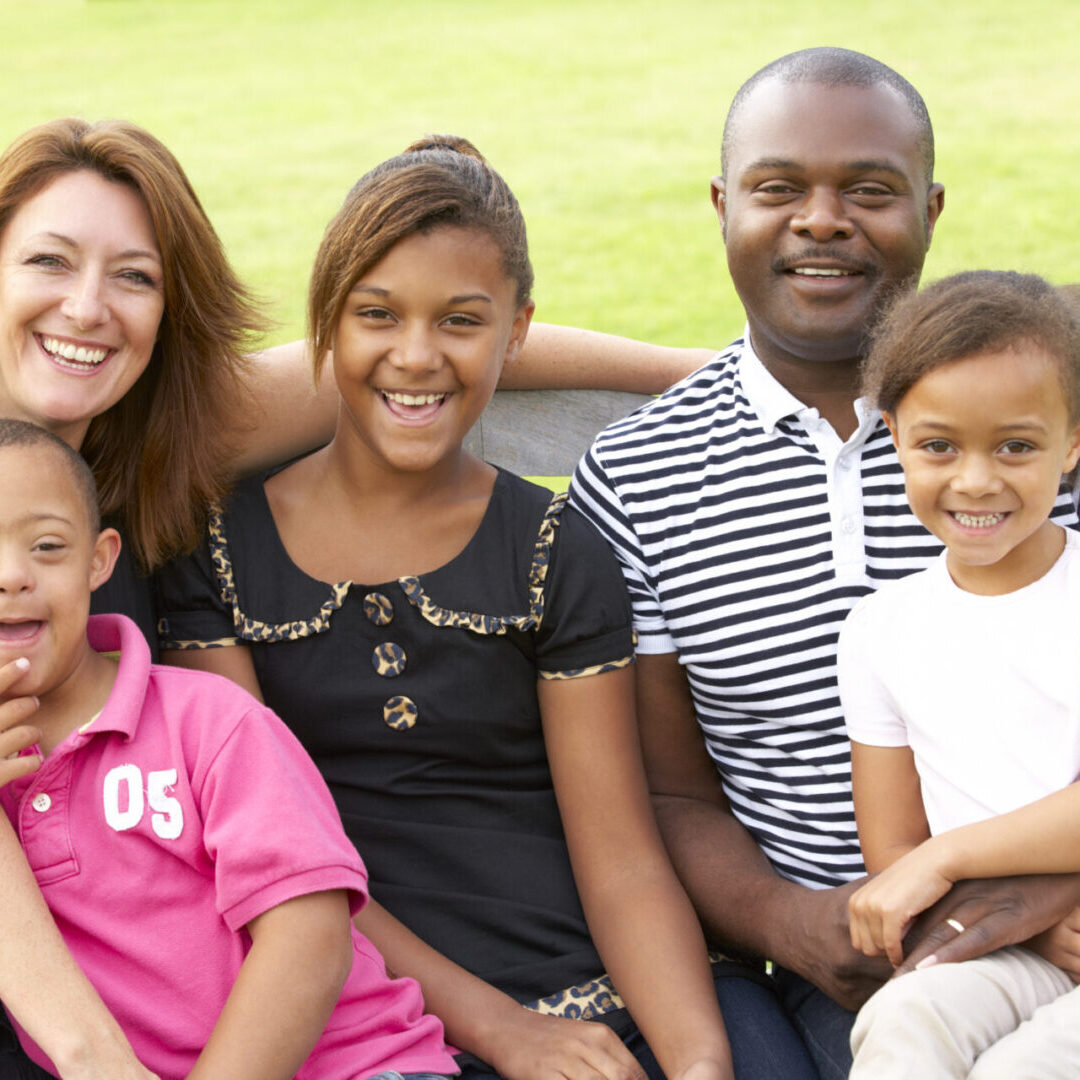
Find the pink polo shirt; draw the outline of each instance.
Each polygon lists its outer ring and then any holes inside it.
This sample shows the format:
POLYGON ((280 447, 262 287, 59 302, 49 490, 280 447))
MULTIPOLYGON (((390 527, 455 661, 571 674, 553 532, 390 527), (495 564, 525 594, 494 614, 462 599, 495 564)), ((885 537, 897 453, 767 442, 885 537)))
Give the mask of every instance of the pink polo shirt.
MULTIPOLYGON (((91 617, 87 636, 95 650, 121 652, 117 680, 102 714, 59 744, 37 773, 0 789, 0 801, 16 828, 39 884, 70 949, 124 1029, 142 1063, 166 1080, 187 1076, 215 1024, 250 944, 244 924, 287 899, 322 890, 348 889, 354 914, 367 899, 365 870, 342 826, 326 785, 300 744, 274 714, 233 683, 209 674, 151 664, 148 647, 134 624, 121 615, 91 617)), ((441 1022, 424 1012, 419 986, 410 978, 390 979, 378 951, 353 928, 354 962, 338 1006, 297 1080, 357 1080, 384 1071, 455 1073, 457 1067, 443 1045, 441 1022)), ((42 1051, 20 1031, 23 1046, 36 1061, 50 1066, 42 1051)))

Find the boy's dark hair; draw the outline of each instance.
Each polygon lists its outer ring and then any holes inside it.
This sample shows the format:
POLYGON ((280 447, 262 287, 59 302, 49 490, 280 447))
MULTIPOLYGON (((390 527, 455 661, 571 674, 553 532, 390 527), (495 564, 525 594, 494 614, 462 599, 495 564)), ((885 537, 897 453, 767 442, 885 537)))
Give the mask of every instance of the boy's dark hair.
POLYGON ((0 449, 11 447, 47 447, 60 455, 86 508, 91 535, 96 537, 101 530, 101 524, 97 488, 92 471, 82 456, 61 439, 39 426, 20 420, 0 418, 0 449))
POLYGON ((893 415, 902 399, 923 376, 940 366, 982 353, 997 352, 1033 345, 1045 352, 1057 365, 1071 423, 1080 420, 1080 315, 1059 290, 1037 275, 985 270, 960 273, 935 282, 920 292, 897 296, 873 334, 872 346, 863 368, 863 393, 882 411, 893 415))

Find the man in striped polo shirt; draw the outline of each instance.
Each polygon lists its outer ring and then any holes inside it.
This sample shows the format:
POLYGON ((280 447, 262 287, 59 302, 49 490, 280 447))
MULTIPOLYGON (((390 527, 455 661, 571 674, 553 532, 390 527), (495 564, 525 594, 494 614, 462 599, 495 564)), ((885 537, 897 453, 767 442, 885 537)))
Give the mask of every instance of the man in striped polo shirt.
MULTIPOLYGON (((725 123, 721 174, 711 187, 734 282, 749 321, 742 337, 673 389, 600 435, 573 477, 572 499, 598 526, 619 556, 632 597, 639 640, 637 679, 643 746, 661 823, 675 861, 713 942, 774 960, 779 997, 826 1079, 847 1077, 850 1013, 891 971, 884 961, 868 960, 851 948, 847 927, 848 883, 864 874, 851 802, 849 753, 835 681, 835 649, 840 624, 856 600, 881 582, 926 566, 941 548, 910 513, 890 436, 876 415, 855 399, 867 328, 892 290, 915 287, 943 202, 943 187, 933 181, 933 133, 924 102, 908 81, 870 57, 840 49, 810 49, 784 57, 756 73, 737 93, 725 123)), ((926 940, 945 958, 972 955, 1041 930, 1077 902, 1072 880, 1010 881, 961 885, 942 913, 981 930, 960 939, 936 918, 926 940)), ((1066 493, 1054 513, 1075 526, 1072 501, 1066 493)))

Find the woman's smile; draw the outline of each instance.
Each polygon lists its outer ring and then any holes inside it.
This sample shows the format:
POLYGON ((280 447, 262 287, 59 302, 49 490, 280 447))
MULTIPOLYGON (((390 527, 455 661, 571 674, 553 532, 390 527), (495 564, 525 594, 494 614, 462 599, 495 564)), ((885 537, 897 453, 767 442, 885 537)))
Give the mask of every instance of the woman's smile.
POLYGON ((128 184, 108 180, 94 171, 82 169, 62 174, 19 206, 0 235, 0 412, 39 424, 78 447, 92 419, 118 402, 144 372, 153 353, 164 308, 162 260, 149 212, 140 194, 128 184))

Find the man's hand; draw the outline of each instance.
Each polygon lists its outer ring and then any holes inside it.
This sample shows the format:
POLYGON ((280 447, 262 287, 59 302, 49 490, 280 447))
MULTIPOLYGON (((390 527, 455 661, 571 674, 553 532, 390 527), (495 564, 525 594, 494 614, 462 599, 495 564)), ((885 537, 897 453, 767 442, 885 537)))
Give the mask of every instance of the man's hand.
POLYGON ((891 975, 892 967, 883 957, 865 957, 852 946, 848 920, 848 907, 851 896, 866 882, 865 878, 839 887, 817 890, 786 885, 790 894, 784 904, 783 916, 773 928, 771 958, 811 982, 841 1006, 854 1011, 891 975))
POLYGON ((964 881, 957 883, 947 895, 919 918, 906 940, 907 956, 895 973, 902 974, 913 969, 924 961, 928 963, 953 962, 975 958, 1007 945, 1022 943, 1061 921, 1080 903, 1080 874, 1050 874, 964 881))

